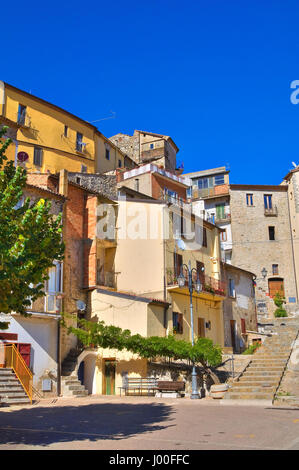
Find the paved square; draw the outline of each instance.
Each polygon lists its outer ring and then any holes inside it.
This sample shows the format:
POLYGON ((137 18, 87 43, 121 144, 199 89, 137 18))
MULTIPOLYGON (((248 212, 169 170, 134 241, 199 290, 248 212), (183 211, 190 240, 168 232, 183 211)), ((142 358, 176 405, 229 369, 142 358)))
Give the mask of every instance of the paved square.
POLYGON ((246 450, 255 449, 299 449, 299 409, 291 409, 271 407, 266 408, 258 406, 223 406, 217 401, 210 398, 195 401, 187 398, 181 399, 166 399, 142 397, 90 396, 82 398, 71 398, 45 399, 34 405, 27 407, 0 408, 0 450, 42 449, 111 450, 173 450, 178 451, 195 449, 218 450, 242 449, 246 450))

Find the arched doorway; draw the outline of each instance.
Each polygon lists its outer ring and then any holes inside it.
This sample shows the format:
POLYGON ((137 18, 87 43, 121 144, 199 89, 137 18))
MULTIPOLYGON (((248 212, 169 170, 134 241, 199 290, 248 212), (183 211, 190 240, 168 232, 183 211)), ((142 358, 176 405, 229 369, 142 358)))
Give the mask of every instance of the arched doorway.
POLYGON ((96 363, 97 355, 95 352, 87 351, 83 351, 78 358, 77 371, 78 378, 88 391, 89 394, 96 394, 96 363))

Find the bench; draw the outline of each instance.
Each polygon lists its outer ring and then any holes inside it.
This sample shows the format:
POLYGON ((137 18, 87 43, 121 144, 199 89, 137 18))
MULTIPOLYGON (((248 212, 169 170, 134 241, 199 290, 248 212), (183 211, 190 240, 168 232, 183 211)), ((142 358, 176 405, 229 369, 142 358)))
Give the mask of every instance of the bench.
POLYGON ((142 395, 143 393, 141 392, 146 392, 149 397, 150 393, 154 394, 157 390, 157 380, 156 378, 144 377, 139 377, 131 378, 131 377, 125 379, 122 387, 118 387, 120 390, 120 397, 123 389, 125 391, 125 395, 129 395, 130 392, 135 395, 142 395))
POLYGON ((181 381, 158 381, 157 386, 158 391, 161 392, 184 392, 185 390, 185 382, 181 381))

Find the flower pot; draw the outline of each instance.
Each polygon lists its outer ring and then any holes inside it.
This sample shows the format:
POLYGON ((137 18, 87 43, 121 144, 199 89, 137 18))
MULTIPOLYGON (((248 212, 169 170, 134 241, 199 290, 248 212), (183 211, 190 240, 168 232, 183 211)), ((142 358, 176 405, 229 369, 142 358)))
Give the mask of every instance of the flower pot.
POLYGON ((210 396, 215 399, 219 399, 223 398, 223 397, 228 390, 229 386, 226 383, 222 384, 212 385, 210 389, 210 396))

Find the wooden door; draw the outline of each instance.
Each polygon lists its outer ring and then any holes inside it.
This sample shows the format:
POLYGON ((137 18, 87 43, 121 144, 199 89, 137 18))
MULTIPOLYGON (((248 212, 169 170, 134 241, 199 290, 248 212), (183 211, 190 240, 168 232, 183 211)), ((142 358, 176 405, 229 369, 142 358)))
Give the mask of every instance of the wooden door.
POLYGON ((198 318, 198 337, 200 337, 204 338, 205 336, 205 319, 203 318, 198 318))
POLYGON ((15 345, 18 350, 20 354, 24 360, 28 368, 30 368, 30 362, 31 348, 31 344, 29 343, 15 343, 15 345))
POLYGON ((104 373, 103 390, 103 394, 108 395, 114 395, 115 393, 115 381, 116 361, 114 360, 105 360, 104 365, 104 373))
POLYGON ((273 279, 269 279, 268 283, 269 291, 269 295, 272 299, 274 297, 276 293, 278 293, 283 297, 285 296, 284 289, 284 280, 281 278, 277 278, 273 279))

